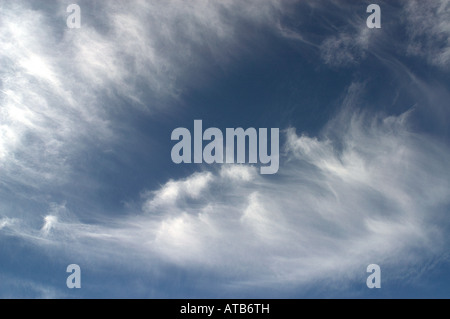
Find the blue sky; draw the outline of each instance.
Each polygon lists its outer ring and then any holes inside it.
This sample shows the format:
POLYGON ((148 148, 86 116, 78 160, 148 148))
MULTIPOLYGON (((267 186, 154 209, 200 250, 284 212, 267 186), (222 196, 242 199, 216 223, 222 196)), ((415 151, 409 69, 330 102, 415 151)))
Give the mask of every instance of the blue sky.
POLYGON ((278 1, 274 0, 180 1, 77 1, 81 9, 81 29, 69 29, 66 25, 68 1, 0 1, 0 298, 450 298, 449 212, 450 204, 450 134, 448 128, 450 109, 450 3, 446 0, 418 1, 278 1), (202 119, 204 128, 280 128, 280 168, 276 175, 260 175, 258 165, 173 164, 171 132, 179 126, 193 131, 194 120, 202 119), (78 263, 82 273, 82 289, 66 288, 66 266, 78 263), (382 272, 382 289, 367 289, 368 264, 379 264, 382 272), (381 29, 368 29, 366 7, 373 2, 381 6, 381 29))

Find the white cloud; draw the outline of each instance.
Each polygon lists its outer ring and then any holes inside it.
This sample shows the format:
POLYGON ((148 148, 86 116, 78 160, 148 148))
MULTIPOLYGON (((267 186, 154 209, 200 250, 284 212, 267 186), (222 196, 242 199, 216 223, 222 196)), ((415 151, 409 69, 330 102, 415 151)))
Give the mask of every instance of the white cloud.
POLYGON ((212 173, 207 172, 195 174, 189 178, 181 181, 169 181, 159 190, 155 192, 153 198, 145 204, 145 210, 150 210, 153 208, 160 206, 168 206, 177 205, 178 200, 182 200, 187 198, 196 199, 200 197, 212 179, 212 173))
POLYGON ((409 44, 407 48, 407 52, 412 55, 424 56, 430 64, 446 68, 450 68, 450 2, 447 0, 440 0, 424 3, 426 2, 414 0, 415 1, 408 1, 405 7, 405 15, 407 18, 407 28, 409 36, 409 44))
POLYGON ((271 24, 276 20, 279 3, 271 0, 242 2, 234 0, 220 2, 200 1, 191 2, 179 1, 152 2, 135 0, 127 3, 121 1, 92 3, 87 1, 79 3, 82 11, 82 25, 80 29, 68 29, 65 23, 67 2, 59 2, 55 8, 37 9, 29 1, 2 3, 0 69, 0 162, 5 180, 11 185, 26 185, 41 189, 46 185, 63 184, 68 182, 74 162, 94 144, 103 144, 105 149, 121 138, 115 129, 117 113, 126 112, 116 101, 125 101, 127 106, 152 111, 169 106, 189 84, 201 86, 208 82, 208 68, 212 65, 225 66, 250 46, 240 25, 245 22, 253 24, 271 24))
POLYGON ((6 227, 11 226, 14 222, 14 220, 9 218, 3 218, 1 219, 0 220, 0 230, 1 230, 6 227))
MULTIPOLYGON (((245 21, 255 24, 271 24, 275 18, 279 4, 275 1, 270 0, 241 2, 233 0, 220 2, 200 1, 187 2, 178 0, 154 2, 135 0, 130 2, 109 2, 99 3, 97 8, 103 24, 100 28, 95 26, 96 21, 87 16, 81 30, 66 33, 65 46, 72 47, 72 58, 77 68, 90 83, 98 87, 111 86, 123 95, 150 109, 159 106, 158 100, 169 97, 176 98, 184 89, 182 84, 191 84, 194 76, 198 85, 206 83, 206 74, 202 72, 205 66, 212 63, 224 66, 247 46, 238 31, 240 23, 245 21), (145 105, 150 96, 154 105, 145 105)), ((89 9, 90 3, 86 2, 85 7, 89 9)))
POLYGON ((250 166, 238 165, 234 165, 232 166, 223 166, 220 172, 220 176, 223 178, 228 178, 232 180, 234 182, 238 181, 242 181, 246 182, 250 181, 256 177, 256 172, 254 168, 250 166))
POLYGON ((321 57, 326 64, 333 66, 346 66, 358 64, 360 62, 365 58, 367 49, 369 48, 369 35, 368 28, 359 27, 359 30, 352 34, 347 32, 342 32, 335 36, 330 36, 324 40, 320 47, 321 57))
POLYGON ((17 184, 38 187, 44 187, 51 183, 61 184, 70 172, 70 158, 84 147, 81 143, 82 139, 91 140, 105 140, 110 134, 107 123, 107 119, 103 119, 97 109, 90 106, 97 104, 96 96, 89 88, 89 83, 82 84, 71 76, 69 51, 56 40, 57 30, 50 25, 47 17, 39 12, 16 3, 4 5, 1 26, 0 44, 2 48, 0 55, 0 63, 2 67, 0 72, 1 84, 0 101, 1 105, 0 122, 0 162, 2 166, 3 179, 11 185, 17 184))
POLYGON ((170 181, 157 190, 145 194, 142 214, 93 225, 50 218, 46 223, 52 230, 51 245, 60 246, 69 241, 80 256, 105 263, 133 259, 133 267, 157 267, 158 261, 165 261, 187 269, 199 267, 216 274, 222 284, 230 289, 238 289, 246 286, 303 285, 335 278, 352 278, 372 263, 405 267, 404 263, 420 263, 425 253, 438 255, 446 248, 446 242, 442 240, 444 226, 437 223, 450 195, 449 175, 450 151, 444 146, 426 137, 408 131, 408 115, 373 119, 357 112, 347 113, 331 123, 319 137, 298 136, 294 129, 287 130, 286 155, 283 166, 276 178, 269 178, 254 174, 252 167, 227 165, 216 172, 200 172, 182 180, 170 181), (230 178, 239 178, 230 184, 230 178))
MULTIPOLYGON (((328 22, 323 25, 326 37, 321 43, 319 47, 321 58, 326 64, 337 67, 341 67, 357 65, 368 57, 375 57, 382 63, 396 63, 396 55, 392 54, 394 49, 400 56, 409 55, 422 57, 430 64, 448 69, 450 62, 450 2, 446 0, 439 0, 428 2, 417 0, 403 2, 401 8, 393 6, 389 1, 380 2, 381 12, 382 29, 369 29, 366 25, 365 20, 368 14, 363 11, 358 11, 364 7, 359 4, 349 4, 343 7, 340 2, 332 2, 325 6, 320 2, 319 8, 323 15, 336 17, 337 22, 328 22), (398 34, 406 30, 407 37, 400 38, 398 34)), ((303 36, 299 35, 300 41, 303 36)))
POLYGON ((54 226, 58 221, 58 218, 55 216, 49 215, 44 217, 44 224, 41 230, 44 236, 48 236, 50 232, 54 226))

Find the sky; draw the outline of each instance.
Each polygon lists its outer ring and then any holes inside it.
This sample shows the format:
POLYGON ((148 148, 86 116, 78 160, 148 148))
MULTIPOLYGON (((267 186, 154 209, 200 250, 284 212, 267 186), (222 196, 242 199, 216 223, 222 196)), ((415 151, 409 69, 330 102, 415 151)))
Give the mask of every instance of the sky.
POLYGON ((363 1, 341 0, 191 0, 91 0, 25 0, 0 2, 0 298, 450 298, 450 131, 450 0, 363 1), (279 170, 274 174, 260 174, 260 163, 173 163, 171 133, 180 126, 194 133, 194 120, 202 120, 203 128, 279 128, 279 170), (66 266, 73 264, 81 266, 81 288, 68 289, 66 266), (366 7, 377 3, 381 11, 381 28, 368 28, 366 7), (366 283, 370 263, 381 268, 381 288, 369 289, 366 283), (69 28, 67 7, 74 2, 81 8, 81 28, 69 28))

